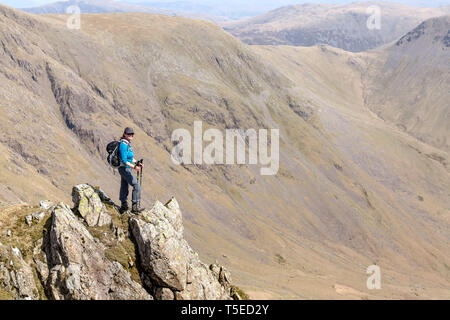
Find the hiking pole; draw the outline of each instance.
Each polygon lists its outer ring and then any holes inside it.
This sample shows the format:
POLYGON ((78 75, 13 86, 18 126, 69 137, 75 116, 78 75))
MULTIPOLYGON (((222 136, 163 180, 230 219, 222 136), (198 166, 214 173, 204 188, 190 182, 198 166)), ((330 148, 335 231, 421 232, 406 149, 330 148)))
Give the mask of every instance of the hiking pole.
MULTIPOLYGON (((142 159, 138 161, 136 165, 140 167, 140 171, 138 173, 138 183, 140 184, 141 190, 141 196, 142 194, 142 186, 143 170, 142 166, 143 162, 143 159, 142 159)), ((140 204, 141 198, 140 196, 138 202, 138 206, 140 209, 140 204)))

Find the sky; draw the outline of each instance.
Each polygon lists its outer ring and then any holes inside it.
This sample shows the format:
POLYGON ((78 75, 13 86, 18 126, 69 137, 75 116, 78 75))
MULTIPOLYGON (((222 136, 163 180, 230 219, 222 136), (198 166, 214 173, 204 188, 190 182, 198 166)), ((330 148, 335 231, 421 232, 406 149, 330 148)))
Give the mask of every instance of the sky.
MULTIPOLYGON (((236 6, 245 2, 248 7, 249 2, 254 3, 256 7, 259 3, 265 6, 275 8, 290 4, 309 3, 349 3, 357 1, 355 0, 250 0, 252 1, 244 0, 237 1, 211 0, 181 0, 188 2, 211 5, 217 4, 222 6, 227 3, 231 6, 236 6)), ((55 2, 58 0, 0 0, 0 4, 5 4, 17 8, 32 7, 55 2)), ((391 0, 391 2, 421 6, 431 6, 450 5, 450 0, 391 0)), ((136 3, 149 2, 156 2, 163 3, 181 1, 179 0, 122 0, 122 2, 136 3)), ((361 1, 370 1, 368 0, 358 0, 361 1)))

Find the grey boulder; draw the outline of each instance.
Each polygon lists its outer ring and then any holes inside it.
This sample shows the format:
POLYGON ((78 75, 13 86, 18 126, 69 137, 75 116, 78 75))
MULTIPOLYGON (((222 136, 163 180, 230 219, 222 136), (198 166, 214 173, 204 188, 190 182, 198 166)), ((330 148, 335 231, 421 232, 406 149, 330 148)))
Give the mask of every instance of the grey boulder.
POLYGON ((140 216, 130 219, 130 228, 137 245, 142 269, 148 282, 147 286, 152 288, 156 299, 213 300, 222 299, 220 300, 232 299, 230 293, 229 274, 225 275, 226 270, 219 266, 217 272, 213 272, 208 266, 201 262, 197 253, 193 251, 183 236, 183 230, 182 215, 177 201, 173 198, 165 205, 157 201, 151 210, 144 211, 140 216))
POLYGON ((74 204, 74 209, 76 209, 80 215, 86 222, 90 226, 103 226, 111 224, 112 218, 107 212, 106 208, 101 199, 98 193, 92 186, 85 184, 81 184, 76 186, 72 188, 72 200, 74 204))

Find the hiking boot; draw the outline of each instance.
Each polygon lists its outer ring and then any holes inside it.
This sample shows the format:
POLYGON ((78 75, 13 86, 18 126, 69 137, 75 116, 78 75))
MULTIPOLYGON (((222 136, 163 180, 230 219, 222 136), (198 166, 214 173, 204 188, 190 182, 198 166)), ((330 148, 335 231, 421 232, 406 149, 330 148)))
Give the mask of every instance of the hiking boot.
POLYGON ((136 203, 135 202, 132 206, 132 208, 131 213, 135 214, 139 214, 145 210, 145 208, 140 208, 140 206, 136 203))
POLYGON ((128 211, 129 210, 128 203, 122 203, 121 207, 119 209, 119 213, 122 214, 128 211))

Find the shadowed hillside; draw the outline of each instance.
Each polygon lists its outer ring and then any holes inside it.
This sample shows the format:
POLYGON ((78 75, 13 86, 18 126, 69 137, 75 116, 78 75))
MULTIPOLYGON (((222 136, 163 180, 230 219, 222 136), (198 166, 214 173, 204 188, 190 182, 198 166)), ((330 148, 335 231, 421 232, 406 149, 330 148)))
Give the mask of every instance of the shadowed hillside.
POLYGON ((310 46, 321 44, 325 44, 353 52, 358 52, 372 49, 395 40, 411 30, 426 19, 450 13, 449 7, 435 8, 421 8, 386 2, 357 2, 345 5, 317 4, 307 4, 282 7, 262 15, 243 20, 223 23, 225 29, 248 44, 310 46), (370 18, 379 13, 379 28, 368 29, 367 24, 375 26, 375 20, 370 18), (374 5, 380 11, 373 11, 374 5))

